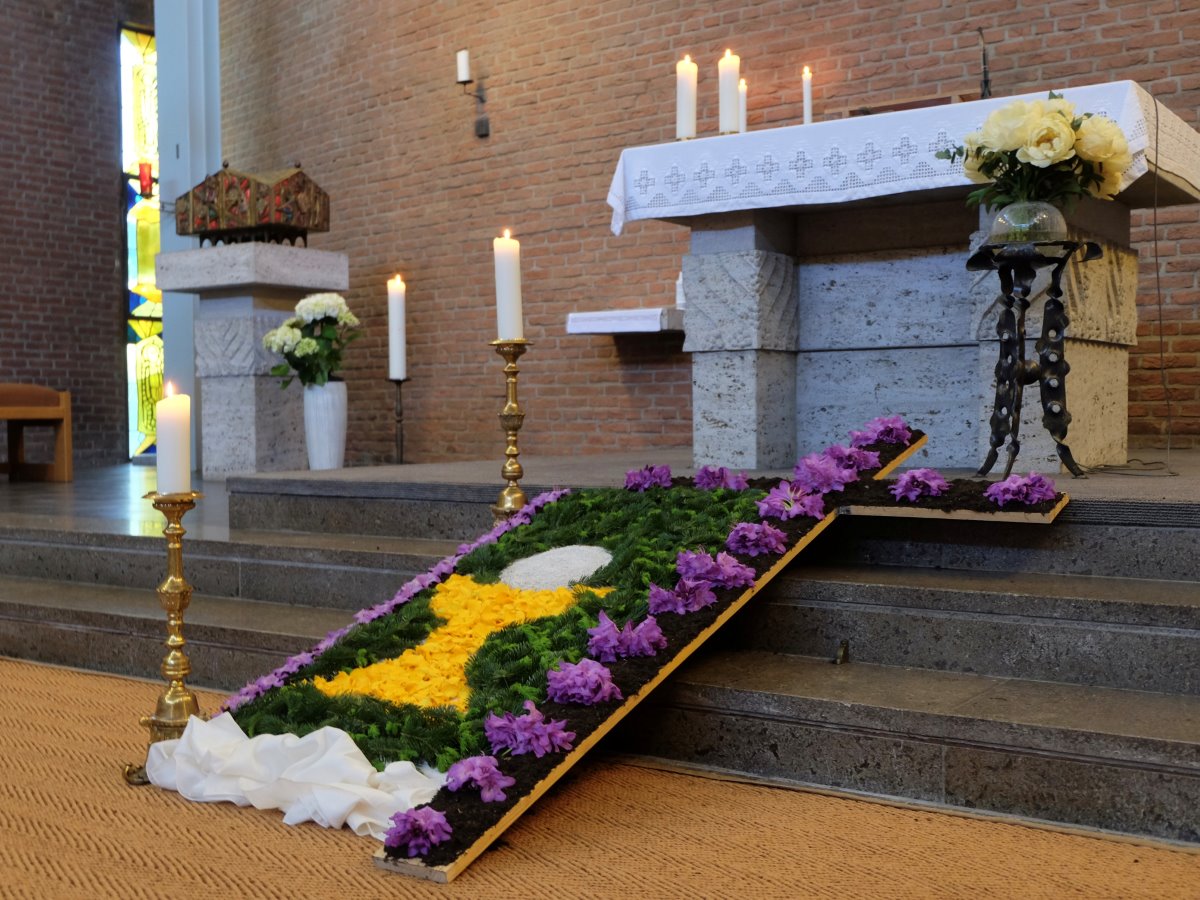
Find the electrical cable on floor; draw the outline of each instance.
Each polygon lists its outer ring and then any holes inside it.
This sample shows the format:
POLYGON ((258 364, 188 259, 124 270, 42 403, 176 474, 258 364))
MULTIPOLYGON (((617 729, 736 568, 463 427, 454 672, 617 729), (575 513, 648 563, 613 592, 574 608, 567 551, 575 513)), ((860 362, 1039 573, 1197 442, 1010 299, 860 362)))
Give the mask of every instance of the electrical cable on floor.
POLYGON ((1152 213, 1152 241, 1156 289, 1158 333, 1158 349, 1160 378, 1166 410, 1166 460, 1145 462, 1136 458, 1129 458, 1124 465, 1109 465, 1093 467, 1086 470, 1088 474, 1106 475, 1175 476, 1180 474, 1170 468, 1173 431, 1173 416, 1168 384, 1165 359, 1165 341, 1163 315, 1163 297, 1161 285, 1161 268, 1159 252, 1159 233, 1157 215, 1159 203, 1158 198, 1159 176, 1158 169, 1160 106, 1157 97, 1152 97, 1154 108, 1154 154, 1152 213))

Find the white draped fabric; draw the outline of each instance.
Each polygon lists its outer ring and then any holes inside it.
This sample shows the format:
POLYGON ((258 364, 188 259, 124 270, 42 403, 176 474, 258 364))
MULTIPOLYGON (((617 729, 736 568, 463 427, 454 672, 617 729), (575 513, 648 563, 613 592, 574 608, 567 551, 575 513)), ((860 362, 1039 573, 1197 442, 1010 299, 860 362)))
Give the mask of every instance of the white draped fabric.
MULTIPOLYGON (((959 144, 994 110, 1018 98, 1006 97, 829 121, 623 150, 607 198, 613 209, 612 230, 618 235, 626 222, 641 219, 668 219, 733 211, 846 202, 885 195, 972 184, 961 172, 961 164, 935 158, 936 151, 959 144)), ((1104 114, 1123 128, 1134 159, 1121 188, 1128 187, 1153 164, 1200 188, 1200 162, 1195 131, 1134 83, 1125 81, 1060 91, 1081 112, 1104 114)), ((1044 99, 1049 92, 1041 91, 1019 99, 1044 99)))
POLYGON ((247 737, 229 713, 224 713, 207 722, 193 716, 180 739, 151 744, 145 769, 152 783, 196 801, 229 801, 241 806, 283 810, 288 825, 310 820, 324 827, 349 827, 357 834, 383 839, 393 814, 431 801, 446 779, 433 768, 419 768, 408 762, 390 763, 382 773, 374 768, 344 731, 327 726, 302 737, 291 734, 247 737))

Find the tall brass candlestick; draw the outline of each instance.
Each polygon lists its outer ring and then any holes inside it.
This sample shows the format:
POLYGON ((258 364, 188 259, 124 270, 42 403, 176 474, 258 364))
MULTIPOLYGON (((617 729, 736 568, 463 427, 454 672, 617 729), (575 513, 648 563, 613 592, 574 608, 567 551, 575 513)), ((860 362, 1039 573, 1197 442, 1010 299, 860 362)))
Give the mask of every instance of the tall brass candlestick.
MULTIPOLYGON (((168 519, 163 534, 167 538, 168 560, 168 575, 157 589, 160 603, 167 614, 167 638, 165 642, 168 651, 162 662, 161 671, 168 684, 158 698, 154 715, 140 717, 140 724, 150 730, 149 744, 181 737, 191 715, 200 715, 199 704, 195 694, 185 686, 185 679, 191 670, 190 662, 184 650, 183 615, 190 602, 192 588, 183 577, 182 538, 186 532, 181 523, 184 514, 195 506, 202 493, 189 491, 164 494, 152 492, 144 496, 168 519)), ((130 763, 124 767, 124 777, 129 784, 140 785, 149 783, 144 766, 130 763)))
POLYGON ((519 462, 518 433, 523 423, 524 414, 519 405, 517 391, 518 366, 517 361, 531 344, 523 339, 510 340, 498 340, 489 342, 505 360, 504 372, 506 377, 506 403, 499 417, 502 429, 506 432, 505 462, 502 468, 502 475, 508 484, 500 493, 497 504, 491 507, 496 524, 505 521, 525 505, 527 497, 518 484, 523 474, 523 469, 519 462))

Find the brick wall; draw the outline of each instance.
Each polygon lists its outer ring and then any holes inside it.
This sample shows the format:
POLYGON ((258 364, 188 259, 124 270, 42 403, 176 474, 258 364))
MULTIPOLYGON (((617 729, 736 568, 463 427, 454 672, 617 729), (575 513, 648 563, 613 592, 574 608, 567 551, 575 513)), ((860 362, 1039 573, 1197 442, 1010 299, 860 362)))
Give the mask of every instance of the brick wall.
MULTIPOLYGON (((688 232, 664 223, 635 223, 613 237, 605 195, 621 148, 670 140, 674 133, 673 63, 686 51, 701 63, 700 130, 716 131, 715 60, 730 45, 741 55, 750 90, 750 128, 796 123, 800 116, 802 66, 813 67, 816 118, 838 116, 853 108, 979 91, 979 27, 990 45, 995 95, 1121 79, 1135 79, 1194 126, 1200 91, 1200 2, 1031 2, 1016 15, 1006 0, 883 0, 690 4, 660 0, 514 0, 473 6, 403 2, 287 2, 283 0, 222 0, 224 152, 238 169, 270 169, 298 160, 333 197, 333 231, 312 238, 312 246, 351 254, 350 303, 366 324, 366 335, 348 354, 351 418, 350 463, 389 460, 394 441, 393 388, 386 378, 385 280, 398 269, 409 285, 409 382, 404 387, 406 456, 410 461, 499 456, 500 361, 486 345, 496 328, 490 239, 507 226, 522 240, 527 335, 535 345, 522 362, 522 396, 528 413, 521 443, 527 453, 596 452, 690 442, 690 370, 678 336, 590 337, 565 335, 568 311, 669 304, 688 232), (455 49, 470 47, 475 74, 485 76, 492 137, 473 137, 474 104, 453 82, 455 49)), ((1174 406, 1175 446, 1200 439, 1199 207, 1161 210, 1158 246, 1168 387, 1174 406)), ((1136 215, 1136 237, 1143 256, 1142 341, 1131 362, 1131 429, 1135 442, 1161 441, 1165 422, 1158 358, 1158 309, 1147 215, 1136 215)))
MULTIPOLYGON (((124 297, 121 266, 124 220, 120 179, 118 32, 120 23, 151 24, 153 0, 57 0, 45 3, 6 3, 0 21, 0 67, 7 75, 0 95, 0 226, 0 381, 32 382, 72 391, 74 448, 76 465, 110 464, 127 459, 124 297)), ((31 459, 46 443, 47 430, 31 452, 31 459)))

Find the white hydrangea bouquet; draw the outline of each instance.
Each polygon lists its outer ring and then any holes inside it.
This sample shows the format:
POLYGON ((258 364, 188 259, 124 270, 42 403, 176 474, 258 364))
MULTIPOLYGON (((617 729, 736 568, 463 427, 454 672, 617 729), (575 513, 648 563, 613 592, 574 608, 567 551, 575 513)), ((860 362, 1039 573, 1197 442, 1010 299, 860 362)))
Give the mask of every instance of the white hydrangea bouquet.
POLYGON ((283 378, 282 387, 286 388, 295 376, 304 385, 324 385, 341 366, 342 353, 346 346, 361 334, 357 329, 360 321, 349 309, 343 297, 336 293, 317 293, 301 299, 295 309, 295 315, 264 335, 263 346, 270 352, 281 354, 285 360, 272 368, 270 374, 283 378))
POLYGON ((1036 201, 1068 206, 1084 194, 1110 200, 1120 188, 1122 176, 1133 160, 1121 126, 1103 115, 1076 112, 1073 104, 1051 91, 1047 100, 1029 101, 1017 100, 991 113, 980 130, 965 136, 963 145, 937 152, 938 157, 955 161, 962 158, 964 174, 973 181, 986 185, 968 195, 967 204, 999 208, 1015 202, 1036 201))

